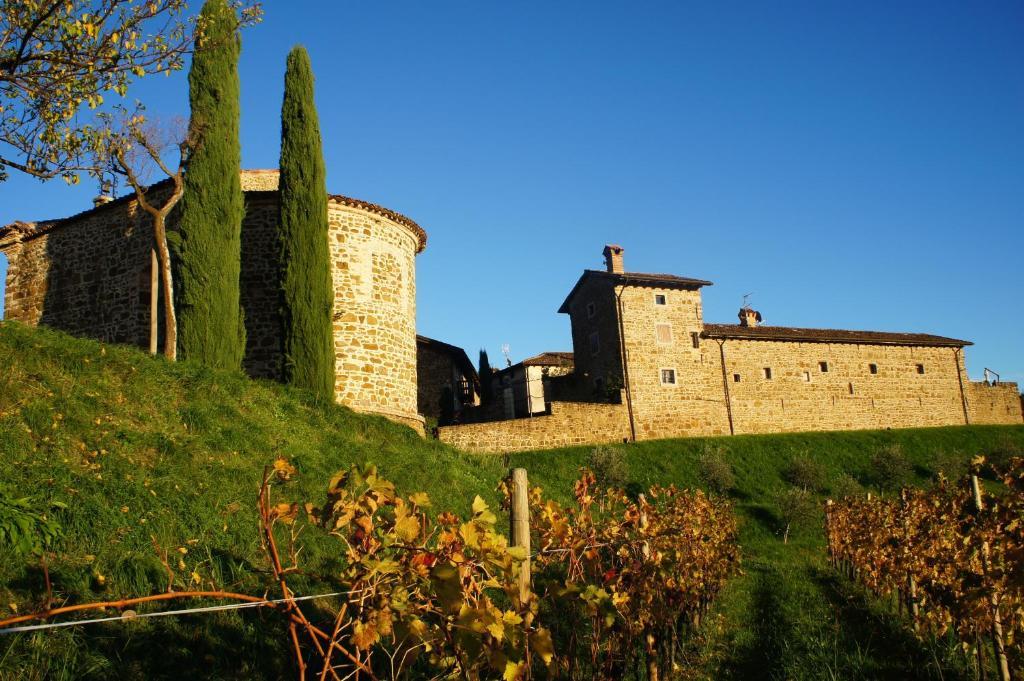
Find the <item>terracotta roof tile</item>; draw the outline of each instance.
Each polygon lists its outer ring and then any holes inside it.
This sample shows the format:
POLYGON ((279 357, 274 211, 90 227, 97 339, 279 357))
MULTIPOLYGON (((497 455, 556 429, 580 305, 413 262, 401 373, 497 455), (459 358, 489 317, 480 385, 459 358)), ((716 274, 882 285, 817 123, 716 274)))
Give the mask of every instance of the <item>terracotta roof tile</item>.
POLYGON ((733 324, 705 324, 702 336, 708 338, 778 341, 801 342, 820 342, 914 346, 962 347, 974 344, 968 341, 929 334, 831 329, 819 329, 767 326, 750 327, 733 324))
POLYGON ((626 273, 614 273, 601 270, 585 270, 557 312, 568 313, 570 301, 586 280, 593 278, 607 279, 615 284, 687 289, 691 290, 713 285, 710 281, 667 274, 624 272, 626 273))

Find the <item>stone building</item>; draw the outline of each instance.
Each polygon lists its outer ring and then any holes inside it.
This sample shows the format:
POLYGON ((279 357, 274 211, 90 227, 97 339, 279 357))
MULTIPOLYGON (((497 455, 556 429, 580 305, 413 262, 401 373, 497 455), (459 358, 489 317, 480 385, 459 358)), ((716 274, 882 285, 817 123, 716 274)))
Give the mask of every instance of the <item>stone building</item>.
POLYGON ((573 352, 544 352, 494 372, 491 378, 492 392, 495 398, 497 413, 503 414, 504 418, 520 418, 545 413, 548 408, 547 398, 552 391, 548 384, 550 379, 565 376, 574 372, 573 352))
POLYGON ((417 381, 419 414, 439 422, 443 420, 445 410, 450 410, 450 418, 456 422, 461 420, 464 411, 478 405, 480 401, 480 382, 475 368, 462 348, 423 336, 417 335, 417 381), (448 401, 444 406, 441 401, 448 401))
POLYGON ((575 399, 547 396, 550 414, 533 419, 501 421, 438 429, 440 439, 464 448, 492 451, 668 437, 797 431, 916 427, 979 423, 1022 423, 1022 408, 1016 383, 969 382, 962 352, 971 342, 928 334, 793 328, 761 325, 761 314, 748 308, 740 309, 739 324, 709 324, 703 320, 702 290, 712 282, 672 275, 626 272, 620 245, 605 247, 606 270, 585 270, 559 309, 570 316, 576 385, 591 385, 597 395, 621 388, 621 405, 586 398, 582 390, 575 399))
MULTIPOLYGON (((328 198, 329 238, 335 299, 333 319, 336 363, 336 398, 354 410, 382 415, 422 431, 424 421, 417 408, 417 369, 415 256, 425 248, 426 234, 415 222, 386 208, 356 199, 335 195, 328 198)), ((9 260, 5 296, 6 318, 30 324, 41 324, 101 340, 148 347, 150 310, 152 226, 148 217, 131 195, 107 202, 99 202, 91 209, 64 219, 32 223, 18 222, 0 229, 0 250, 9 260)), ((247 335, 244 369, 255 377, 278 378, 282 359, 276 262, 279 203, 277 170, 242 171, 246 213, 242 228, 241 292, 247 335)), ((167 191, 157 184, 152 192, 167 191)))

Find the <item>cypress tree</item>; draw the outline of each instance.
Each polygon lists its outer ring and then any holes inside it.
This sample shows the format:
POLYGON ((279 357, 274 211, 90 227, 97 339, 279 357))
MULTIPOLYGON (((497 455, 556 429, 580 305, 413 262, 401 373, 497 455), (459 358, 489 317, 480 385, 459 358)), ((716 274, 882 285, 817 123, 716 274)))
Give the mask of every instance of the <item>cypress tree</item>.
POLYGON ((328 237, 326 175, 317 113, 314 101, 314 80, 309 57, 304 47, 297 46, 288 54, 281 120, 280 187, 280 261, 285 381, 311 391, 320 399, 333 399, 335 373, 332 320, 333 294, 328 237))
POLYGON ((198 39, 189 75, 189 90, 191 111, 190 134, 193 149, 185 175, 185 189, 182 201, 179 240, 179 347, 182 358, 198 360, 210 367, 240 369, 245 349, 245 328, 240 306, 240 235, 244 209, 240 180, 239 108, 239 82, 237 66, 240 49, 237 17, 226 0, 207 0, 200 14, 202 33, 198 39))

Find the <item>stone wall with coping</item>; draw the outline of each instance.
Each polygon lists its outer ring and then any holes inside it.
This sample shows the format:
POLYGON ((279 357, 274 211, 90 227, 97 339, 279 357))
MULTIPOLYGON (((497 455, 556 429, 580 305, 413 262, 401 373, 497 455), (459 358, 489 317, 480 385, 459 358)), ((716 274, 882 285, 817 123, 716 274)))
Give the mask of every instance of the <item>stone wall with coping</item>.
POLYGON ((970 418, 971 424, 1018 424, 1024 422, 1024 400, 1020 397, 1019 384, 1012 382, 1004 382, 996 384, 990 384, 983 382, 971 382, 966 385, 970 418))
POLYGON ((551 402, 551 414, 500 421, 438 427, 438 439, 462 450, 489 453, 507 453, 550 448, 623 442, 631 435, 625 406, 620 404, 601 404, 581 402, 551 402))

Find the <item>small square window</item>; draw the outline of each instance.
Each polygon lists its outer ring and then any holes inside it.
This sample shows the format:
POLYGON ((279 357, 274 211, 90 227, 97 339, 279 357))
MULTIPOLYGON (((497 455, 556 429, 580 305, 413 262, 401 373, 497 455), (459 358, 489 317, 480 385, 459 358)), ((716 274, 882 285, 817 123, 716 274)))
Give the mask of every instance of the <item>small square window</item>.
POLYGON ((870 374, 875 375, 878 373, 878 368, 877 364, 873 363, 871 363, 867 366, 869 366, 869 370, 870 374))
POLYGON ((692 345, 693 348, 700 348, 700 333, 695 331, 690 333, 692 345))
POLYGON ((925 368, 924 364, 917 364, 916 366, 916 370, 917 374, 924 374, 925 372, 925 368))
POLYGON ((672 332, 671 325, 666 323, 661 323, 656 325, 656 339, 659 344, 671 344, 672 340, 672 332))
POLYGON ((823 373, 828 372, 829 369, 827 361, 820 361, 819 364, 820 371, 823 373))
POLYGON ((589 342, 590 350, 592 355, 597 355, 600 351, 600 346, 599 335, 596 331, 589 334, 589 342))
POLYGON ((811 376, 809 371, 804 371, 802 375, 805 382, 810 382, 811 380, 811 376))
POLYGON ((665 294, 655 294, 654 299, 655 305, 662 306, 667 305, 667 298, 665 294))
POLYGON ((661 381, 663 385, 674 385, 676 382, 676 375, 674 369, 661 369, 661 381))
POLYGON ((733 378, 734 382, 738 382, 737 383, 741 381, 741 377, 740 374, 736 373, 738 374, 733 374, 733 378))
POLYGON ((596 304, 593 302, 588 302, 586 308, 587 318, 593 318, 596 313, 596 304))
POLYGON ((772 369, 769 367, 765 367, 763 370, 764 374, 764 378, 767 380, 771 380, 772 378, 772 369))

